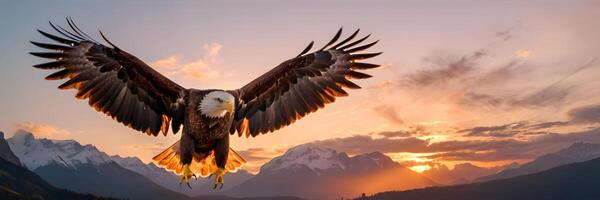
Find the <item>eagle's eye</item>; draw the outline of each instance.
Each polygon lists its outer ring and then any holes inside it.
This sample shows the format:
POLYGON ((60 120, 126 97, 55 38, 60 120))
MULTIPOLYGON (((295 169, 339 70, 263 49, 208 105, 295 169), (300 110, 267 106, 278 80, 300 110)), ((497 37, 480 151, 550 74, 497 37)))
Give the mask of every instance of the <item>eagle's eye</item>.
POLYGON ((216 98, 214 99, 220 103, 223 103, 224 100, 220 98, 216 98))

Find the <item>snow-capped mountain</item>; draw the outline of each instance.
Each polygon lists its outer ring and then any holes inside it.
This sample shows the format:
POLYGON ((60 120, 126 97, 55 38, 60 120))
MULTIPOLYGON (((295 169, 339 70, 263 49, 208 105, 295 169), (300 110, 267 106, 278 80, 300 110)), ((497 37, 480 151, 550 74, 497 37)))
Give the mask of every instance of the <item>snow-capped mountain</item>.
POLYGON ((294 196, 312 199, 325 199, 338 198, 343 196, 354 197, 363 192, 371 193, 380 191, 406 189, 435 185, 435 183, 419 174, 401 166, 382 153, 376 152, 349 157, 346 153, 327 148, 323 148, 312 144, 305 144, 288 149, 283 155, 273 159, 261 167, 260 173, 243 183, 228 191, 231 195, 248 197, 267 196, 294 196))
POLYGON ((366 171, 399 166, 399 165, 383 154, 379 152, 375 152, 349 157, 346 153, 337 151, 332 149, 318 147, 311 144, 304 144, 289 149, 281 156, 275 158, 261 167, 261 173, 275 173, 281 170, 291 170, 307 168, 313 171, 319 176, 322 172, 329 172, 336 171, 340 172, 345 171, 366 171))
POLYGON ((99 151, 94 145, 83 145, 73 140, 60 140, 36 139, 31 133, 21 130, 19 130, 15 135, 7 140, 12 150, 15 154, 28 169, 33 170, 37 169, 38 167, 48 165, 54 163, 67 167, 75 167, 80 164, 85 164, 89 163, 95 165, 104 164, 112 161, 106 153, 99 151))
MULTIPOLYGON (((55 168, 59 166, 77 171, 85 170, 77 168, 102 167, 110 166, 113 162, 126 170, 136 173, 145 177, 154 183, 172 191, 192 196, 211 193, 213 194, 217 193, 211 190, 212 186, 213 180, 199 178, 201 179, 191 181, 192 189, 181 189, 179 182, 179 177, 173 173, 157 166, 153 162, 145 163, 137 157, 123 157, 116 155, 111 156, 99 150, 94 145, 82 145, 76 141, 72 140, 52 140, 41 138, 37 139, 31 133, 20 130, 12 137, 7 140, 10 147, 21 160, 25 167, 35 172, 45 171, 49 168, 55 168)), ((244 170, 240 170, 235 173, 230 173, 226 176, 227 184, 224 189, 231 188, 252 177, 253 175, 244 170)))
POLYGON ((553 153, 543 155, 528 163, 526 163, 516 168, 507 169, 493 175, 487 176, 477 179, 477 181, 485 181, 510 178, 522 175, 530 174, 539 172, 563 165, 591 160, 600 157, 600 144, 577 142, 566 148, 553 153))
POLYGON ((166 189, 150 180, 141 174, 127 169, 114 162, 110 156, 99 150, 94 145, 83 145, 73 140, 61 140, 37 139, 30 133, 20 130, 13 137, 8 139, 8 143, 17 157, 19 157, 24 166, 40 176, 46 181, 56 187, 82 193, 89 193, 101 196, 131 199, 186 199, 186 196, 166 189))
POLYGON ((261 172, 266 173, 273 173, 279 170, 293 170, 301 167, 305 167, 311 170, 315 170, 319 171, 331 169, 343 169, 347 166, 343 165, 349 157, 344 153, 339 153, 334 150, 317 148, 307 144, 288 149, 284 155, 275 158, 261 167, 261 172))

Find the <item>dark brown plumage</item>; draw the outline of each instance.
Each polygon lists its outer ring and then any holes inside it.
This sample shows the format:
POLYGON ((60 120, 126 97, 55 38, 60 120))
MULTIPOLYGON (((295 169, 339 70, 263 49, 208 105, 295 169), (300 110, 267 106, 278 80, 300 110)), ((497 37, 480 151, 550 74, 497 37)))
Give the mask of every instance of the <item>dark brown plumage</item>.
MULTIPOLYGON (((234 128, 230 130, 231 135, 236 132, 240 135, 253 136, 274 131, 288 125, 310 113, 322 108, 326 104, 334 102, 337 97, 349 95, 343 88, 357 89, 361 87, 347 79, 364 79, 372 76, 356 71, 375 68, 380 65, 355 62, 355 60, 361 60, 376 56, 381 53, 354 54, 350 53, 366 49, 374 45, 377 41, 345 51, 343 50, 355 46, 367 39, 369 35, 348 45, 342 46, 357 35, 358 29, 351 36, 327 50, 320 50, 310 54, 302 55, 284 62, 278 66, 234 92, 239 99, 236 109, 234 128)), ((334 44, 341 34, 342 28, 333 38, 323 49, 330 45, 334 44)), ((310 48, 306 48, 303 53, 307 52, 310 48)), ((312 43, 307 47, 312 47, 312 43)))
MULTIPOLYGON (((371 35, 352 41, 358 34, 358 30, 342 41, 337 43, 342 34, 341 28, 323 48, 308 54, 314 43, 313 41, 296 57, 286 61, 239 89, 231 91, 186 89, 168 79, 134 56, 117 47, 100 34, 111 47, 106 46, 94 40, 82 31, 68 18, 69 30, 49 23, 62 37, 37 30, 43 35, 59 43, 55 44, 32 42, 36 46, 52 51, 30 53, 35 56, 56 60, 51 62, 35 65, 36 69, 59 70, 45 78, 49 80, 69 79, 58 87, 62 89, 74 89, 78 91, 76 97, 80 99, 87 99, 90 106, 110 116, 117 121, 136 130, 155 136, 161 132, 166 136, 170 123, 174 134, 183 125, 182 139, 154 158, 162 166, 181 174, 185 165, 189 165, 193 172, 205 176, 215 172, 217 168, 234 171, 242 165, 245 161, 229 147, 229 135, 236 132, 247 137, 275 131, 335 101, 337 97, 347 96, 346 88, 355 89, 361 88, 349 79, 364 79, 372 76, 356 71, 375 68, 380 65, 356 62, 376 56, 381 53, 356 53, 367 49, 377 43, 360 44, 371 35), (210 116, 198 109, 212 91, 221 91, 230 94, 234 108, 221 116, 216 117, 210 116)), ((214 98, 219 102, 211 102, 218 106, 226 105, 222 99, 214 98)))
MULTIPOLYGON (((33 52, 32 55, 44 58, 56 59, 56 61, 33 66, 42 69, 62 69, 46 77, 49 80, 69 78, 69 80, 59 86, 60 89, 69 89, 73 88, 78 90, 76 97, 82 99, 88 99, 89 105, 97 110, 110 116, 114 119, 136 130, 155 136, 161 131, 166 136, 171 120, 174 133, 178 131, 183 119, 183 114, 180 109, 183 102, 178 102, 178 98, 182 100, 185 89, 157 72, 140 60, 126 52, 116 47, 111 48, 95 42, 83 35, 69 32, 50 23, 57 32, 68 38, 63 38, 38 30, 43 35, 61 44, 51 44, 32 42, 36 46, 47 49, 55 50, 59 52, 33 52)), ((71 20, 67 20, 71 26, 75 27, 71 20)))

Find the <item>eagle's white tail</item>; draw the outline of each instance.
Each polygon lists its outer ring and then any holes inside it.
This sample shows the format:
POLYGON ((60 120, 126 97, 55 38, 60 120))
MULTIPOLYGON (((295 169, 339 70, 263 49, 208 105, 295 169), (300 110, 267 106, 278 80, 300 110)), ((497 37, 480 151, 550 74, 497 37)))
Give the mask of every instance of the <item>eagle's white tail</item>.
MULTIPOLYGON (((178 175, 181 175, 183 170, 183 166, 180 159, 180 146, 179 148, 180 142, 178 141, 159 154, 154 157, 153 160, 157 161, 158 165, 162 166, 168 170, 172 171, 178 175)), ((208 176, 217 170, 216 160, 213 151, 209 155, 203 158, 196 154, 193 155, 192 163, 190 164, 190 168, 193 173, 200 176, 204 177, 208 176)), ((246 161, 236 152, 230 148, 228 157, 225 168, 229 172, 234 172, 238 170, 246 161)))

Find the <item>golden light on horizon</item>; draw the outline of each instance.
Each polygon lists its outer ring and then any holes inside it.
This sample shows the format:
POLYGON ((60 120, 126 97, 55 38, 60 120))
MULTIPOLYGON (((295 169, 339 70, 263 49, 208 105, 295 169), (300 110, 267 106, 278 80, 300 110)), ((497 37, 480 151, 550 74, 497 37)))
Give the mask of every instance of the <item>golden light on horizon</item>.
POLYGON ((402 152, 398 153, 389 153, 385 155, 387 155, 394 161, 400 163, 410 162, 417 163, 417 165, 406 167, 413 171, 420 173, 427 170, 431 168, 432 167, 425 163, 427 163, 432 161, 434 160, 426 157, 429 156, 437 154, 435 153, 415 153, 406 152, 402 152))
POLYGON ((434 160, 425 157, 437 154, 435 153, 416 153, 404 152, 400 152, 398 153, 389 153, 385 154, 387 155, 393 160, 397 162, 413 161, 416 162, 429 162, 434 160))
POLYGON ((417 137, 420 139, 425 140, 429 140, 431 145, 431 143, 433 143, 440 142, 448 140, 449 135, 441 135, 437 134, 439 135, 429 135, 421 137, 417 137))
POLYGON ((431 166, 427 165, 416 165, 418 166, 407 167, 411 170, 416 172, 421 173, 427 170, 431 169, 431 166))
POLYGON ((438 120, 435 120, 431 121, 426 121, 418 122, 419 125, 428 126, 434 126, 440 124, 447 123, 446 121, 438 120))

